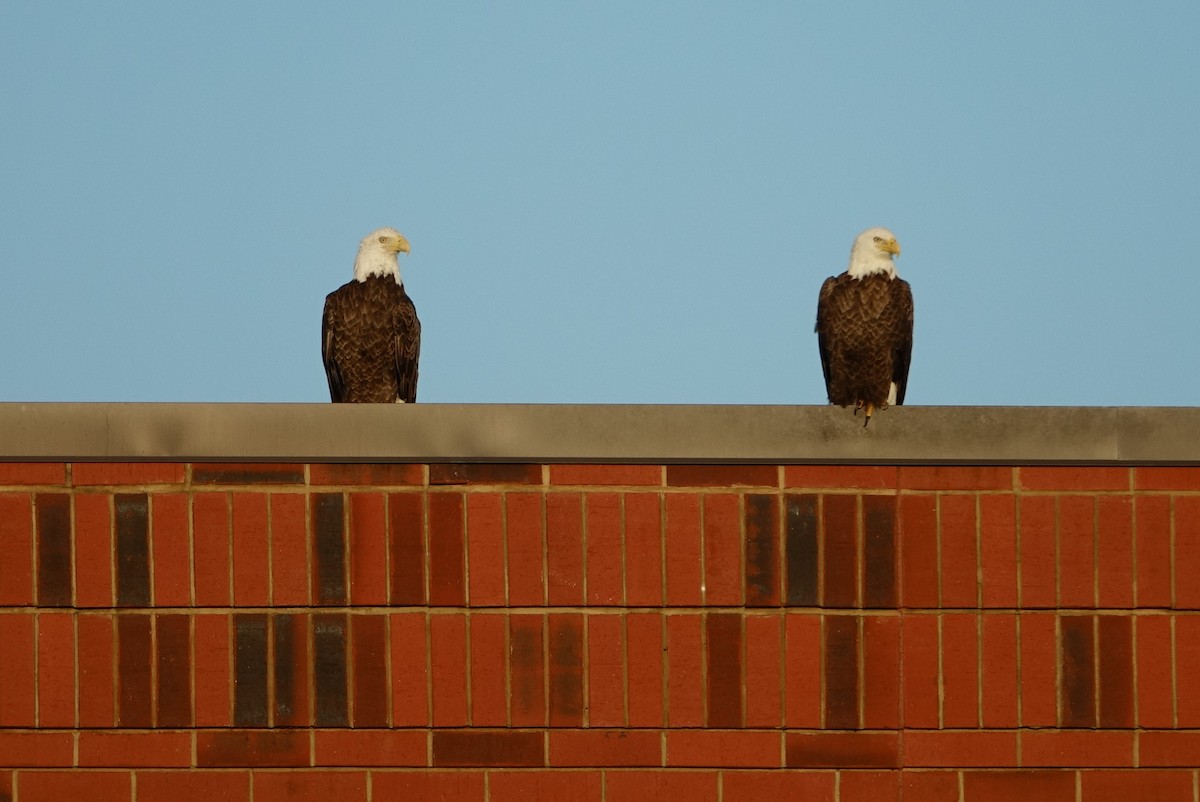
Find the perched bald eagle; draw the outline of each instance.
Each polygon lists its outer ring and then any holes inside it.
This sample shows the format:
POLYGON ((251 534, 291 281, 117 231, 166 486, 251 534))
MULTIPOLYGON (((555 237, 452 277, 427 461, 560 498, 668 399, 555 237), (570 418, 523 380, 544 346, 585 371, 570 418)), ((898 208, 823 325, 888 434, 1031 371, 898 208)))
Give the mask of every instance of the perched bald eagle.
POLYGON ((322 354, 332 402, 387 403, 414 403, 416 396, 421 327, 413 303, 403 288, 398 266, 398 253, 410 251, 409 242, 394 228, 380 228, 361 240, 354 266, 354 279, 326 296, 322 325, 322 354))
POLYGON ((855 410, 864 409, 867 423, 875 410, 892 404, 903 405, 911 355, 913 327, 913 302, 909 284, 897 276, 893 261, 901 251, 894 234, 885 228, 871 228, 860 234, 853 243, 848 270, 839 276, 826 278, 820 292, 816 324, 821 360, 829 402, 843 406, 854 404, 855 410))

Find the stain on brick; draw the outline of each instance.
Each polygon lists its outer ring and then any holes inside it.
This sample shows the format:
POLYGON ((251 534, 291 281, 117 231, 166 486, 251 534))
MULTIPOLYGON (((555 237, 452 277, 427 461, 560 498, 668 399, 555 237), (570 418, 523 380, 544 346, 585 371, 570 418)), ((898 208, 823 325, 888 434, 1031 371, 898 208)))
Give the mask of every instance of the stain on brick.
POLYGON ((353 727, 387 727, 387 693, 387 670, 385 640, 386 619, 380 615, 356 615, 351 618, 352 632, 354 679, 354 694, 353 727))
POLYGON ((896 496, 863 496, 864 530, 864 569, 863 586, 864 606, 870 608, 890 608, 896 606, 896 496))
POLYGON ((395 493, 388 496, 388 506, 390 546, 391 600, 392 605, 420 605, 425 603, 425 529, 424 495, 413 493, 395 493))
POLYGON ((583 703, 583 684, 582 680, 583 648, 582 617, 576 614, 557 614, 549 616, 550 680, 550 725, 571 725, 578 726, 582 723, 583 703))
POLYGON ((742 645, 741 614, 708 614, 706 621, 707 647, 707 724, 711 727, 733 728, 742 726, 742 645))
POLYGON ((147 728, 153 726, 151 702, 152 698, 151 679, 151 623, 149 615, 122 615, 117 617, 118 647, 118 726, 130 728, 147 728))
POLYGON ((319 604, 330 605, 342 605, 346 603, 346 581, 344 497, 341 493, 319 493, 313 495, 313 526, 314 596, 319 604))
POLYGON ((345 463, 319 464, 310 465, 310 484, 315 485, 356 485, 377 486, 420 485, 424 484, 424 466, 420 464, 394 463, 345 463))
POLYGON ((1062 679, 1061 702, 1062 723, 1063 727, 1094 727, 1096 722, 1094 675, 1094 653, 1093 620, 1092 616, 1076 617, 1061 617, 1061 633, 1062 679))
POLYGON ((826 616, 824 637, 825 685, 825 727, 832 729, 854 729, 859 727, 859 702, 858 693, 859 661, 858 618, 850 616, 826 616))
POLYGON ((510 659, 511 716, 513 725, 545 725, 546 709, 544 686, 543 639, 543 616, 517 615, 509 617, 510 633, 509 637, 510 659))
POLYGON ((35 495, 38 559, 37 574, 39 606, 70 606, 72 602, 71 576, 72 572, 71 542, 70 497, 64 493, 40 493, 35 495))
POLYGON ((464 552, 464 523, 463 519, 464 499, 462 493, 430 493, 429 498, 429 544, 430 580, 429 603, 436 606, 459 606, 465 604, 464 552))
POLYGON ((435 730, 433 734, 433 766, 441 767, 539 767, 544 765, 542 732, 533 731, 469 731, 435 730))
POLYGON ((209 730, 196 733, 196 763, 199 768, 233 767, 249 767, 253 768, 303 766, 309 765, 309 733, 305 731, 285 730, 209 730))
POLYGON ((823 501, 823 521, 824 605, 828 607, 854 607, 857 603, 857 497, 844 495, 825 495, 823 501))
POLYGON ((490 484, 542 484, 542 465, 513 463, 505 464, 479 463, 440 463, 429 465, 429 485, 490 484))
POLYGON ((294 464, 243 463, 199 463, 192 466, 192 484, 223 485, 272 484, 304 484, 303 465, 294 464))
POLYGON ((158 705, 157 726, 174 728, 192 726, 191 707, 190 648, 190 616, 181 614, 169 614, 155 616, 157 655, 157 665, 158 705))
POLYGON ((267 677, 267 617, 262 614, 239 614, 234 616, 235 636, 235 671, 234 722, 236 726, 249 727, 267 726, 268 720, 267 677))
POLYGON ((766 606, 779 604, 779 496, 771 494, 749 494, 745 496, 744 515, 745 537, 746 606, 766 606))
POLYGON ((787 604, 793 606, 816 606, 818 598, 818 507, 816 495, 787 495, 786 500, 785 537, 787 584, 787 604))
POLYGON ((314 634, 314 668, 316 699, 315 723, 319 726, 348 726, 347 695, 346 639, 346 620, 344 615, 326 614, 314 616, 313 622, 314 634))
POLYGON ((116 494, 115 499, 116 527, 117 601, 119 606, 148 606, 150 602, 148 513, 148 496, 144 494, 116 494))

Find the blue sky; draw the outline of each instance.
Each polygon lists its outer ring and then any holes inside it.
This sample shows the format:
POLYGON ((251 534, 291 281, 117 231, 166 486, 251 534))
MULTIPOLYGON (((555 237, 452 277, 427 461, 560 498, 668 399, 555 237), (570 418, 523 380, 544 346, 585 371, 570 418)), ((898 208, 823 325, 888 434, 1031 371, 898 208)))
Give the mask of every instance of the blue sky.
POLYGON ((0 401, 328 401, 318 342, 323 296, 349 279, 358 240, 377 226, 395 225, 413 244, 400 265, 424 326, 420 402, 825 403, 813 323, 821 280, 844 270, 853 236, 870 225, 890 226, 904 248, 897 269, 913 286, 917 319, 908 404, 1194 405, 1200 397, 1200 50, 1200 2, 927 3, 535 2, 504 3, 97 3, 9 0, 0 6, 0 259, 6 290, 0 324, 0 401))

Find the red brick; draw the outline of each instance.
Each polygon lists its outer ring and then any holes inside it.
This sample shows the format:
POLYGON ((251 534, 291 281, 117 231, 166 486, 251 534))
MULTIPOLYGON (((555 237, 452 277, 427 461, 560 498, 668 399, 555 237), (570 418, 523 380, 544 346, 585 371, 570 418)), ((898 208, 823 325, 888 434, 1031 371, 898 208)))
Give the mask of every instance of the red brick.
POLYGON ((184 731, 141 732, 109 732, 85 730, 79 733, 79 750, 78 765, 82 767, 152 767, 163 768, 186 767, 191 766, 191 733, 184 731))
POLYGON ((903 669, 903 722, 905 727, 938 727, 940 722, 939 699, 940 692, 939 669, 939 642, 937 617, 929 615, 903 615, 901 620, 903 649, 902 653, 903 669))
MULTIPOLYGON (((849 802, 901 802, 900 779, 900 772, 893 770, 883 771, 871 770, 838 771, 839 779, 838 795, 840 799, 849 802)), ((956 783, 954 802, 958 802, 956 783)))
POLYGON ((367 776, 365 772, 310 771, 289 772, 252 772, 254 802, 326 802, 331 799, 336 799, 340 802, 367 802, 367 776))
POLYGON ((939 603, 938 548, 936 497, 907 495, 899 497, 899 511, 901 542, 901 561, 902 599, 904 606, 911 608, 936 608, 939 603))
MULTIPOLYGON (((834 802, 836 776, 834 772, 775 771, 726 771, 722 773, 722 802, 760 802, 764 800, 802 800, 806 802, 834 802)), ((853 797, 845 792, 842 798, 849 802, 853 797)), ((842 790, 846 791, 846 781, 844 777, 842 790)))
POLYGON ((626 603, 631 606, 658 606, 664 602, 662 500, 660 494, 648 493, 629 493, 624 496, 625 517, 626 589, 626 603))
POLYGON ((1061 723, 1063 727, 1093 727, 1097 724, 1095 697, 1095 653, 1094 616, 1073 616, 1059 618, 1061 666, 1060 681, 1061 723))
POLYGON ((383 493, 352 493, 348 496, 350 501, 349 542, 350 575, 350 602, 355 605, 385 605, 388 599, 387 586, 388 566, 385 497, 383 493))
POLYGON ((899 735, 893 732, 786 732, 786 766, 801 768, 898 768, 900 764, 899 755, 899 735))
POLYGON ((784 470, 784 488, 819 489, 893 489, 897 487, 898 472, 895 466, 841 465, 785 465, 784 470))
POLYGON ((663 765, 662 737, 658 731, 646 730, 556 729, 549 732, 549 765, 556 767, 643 767, 663 765))
POLYGON ((504 519, 501 494, 496 493, 472 493, 467 496, 467 551, 469 604, 476 607, 501 606, 505 605, 505 556, 504 519))
POLYGON ((1057 725, 1057 652, 1055 615, 1047 613, 1033 613, 1019 616, 1021 659, 1021 706, 1023 727, 1051 727, 1057 725))
POLYGON ((1098 616, 1099 639, 1098 650, 1099 674, 1099 725, 1103 728, 1128 728, 1133 726, 1133 676, 1132 617, 1122 616, 1098 616))
POLYGON ((577 605, 582 603, 584 586, 583 580, 582 495, 577 493, 553 493, 546 496, 546 545, 548 602, 552 605, 577 605))
POLYGON ((655 613, 631 613, 626 616, 627 635, 628 689, 628 703, 629 727, 658 727, 664 725, 663 634, 664 623, 662 615, 655 613))
POLYGON ((153 724, 152 693, 152 666, 153 662, 151 620, 147 615, 123 615, 116 617, 117 643, 117 725, 124 728, 150 728, 153 724))
POLYGON ((74 615, 66 613, 39 613, 38 618, 37 656, 38 674, 38 719, 40 727, 72 727, 75 722, 75 648, 74 615))
POLYGON ((550 468, 550 484, 556 485, 601 486, 658 486, 662 485, 663 467, 658 465, 610 464, 552 464, 550 468))
POLYGON ((1069 608, 1092 608, 1096 605, 1094 556, 1096 547, 1095 536, 1095 506, 1093 496, 1061 496, 1059 500, 1059 581, 1060 589, 1059 606, 1069 608))
POLYGON ((183 614, 156 614, 154 618, 155 623, 156 695, 157 711, 156 726, 161 727, 184 727, 192 725, 191 680, 191 616, 183 614))
POLYGON ((1017 735, 1015 731, 993 731, 908 730, 904 735, 904 761, 906 766, 943 768, 956 767, 1007 767, 1016 765, 1017 753, 1017 735))
POLYGON ((1019 486, 1025 490, 1051 490, 1084 491, 1111 490, 1124 491, 1130 489, 1130 469, 1124 467, 1078 466, 1032 467, 1026 466, 1017 469, 1019 486))
POLYGON ((464 496, 460 493, 430 493, 428 497, 429 603, 433 606, 460 606, 466 603, 464 523, 464 496))
POLYGON ((907 800, 915 800, 919 802, 959 802, 959 778, 956 772, 917 771, 900 772, 901 798, 907 800))
POLYGON ((11 802, 14 793, 13 782, 13 772, 6 770, 0 770, 0 800, 4 800, 4 802, 11 802))
POLYGON ((179 463, 131 462, 96 462, 77 462, 72 465, 72 484, 76 487, 95 485, 131 485, 182 484, 185 479, 185 466, 179 463))
POLYGON ((393 726, 427 726, 430 721, 426 659, 426 616, 422 613, 397 613, 389 616, 390 631, 392 720, 393 726))
POLYGON ((432 742, 432 764, 438 767, 474 767, 478 766, 529 767, 539 767, 545 764, 543 753, 543 731, 499 730, 473 730, 434 730, 432 742))
POLYGON ((704 691, 702 671, 701 616, 689 614, 667 616, 668 709, 667 713, 669 726, 674 727, 704 726, 704 691))
POLYGON ((250 797, 250 773, 246 771, 198 771, 193 769, 184 771, 136 771, 137 799, 141 802, 212 802, 217 799, 223 802, 248 802, 250 797))
POLYGON ((309 744, 309 735, 307 731, 291 730, 225 730, 200 731, 196 733, 196 767, 249 767, 254 768, 304 766, 310 765, 309 744))
POLYGON ((1141 731, 1138 735, 1138 765, 1144 767, 1178 767, 1190 769, 1200 765, 1200 732, 1162 731, 1141 731))
POLYGON ((785 725, 791 728, 820 727, 823 707, 821 693, 821 652, 822 644, 820 616, 812 615, 786 614, 785 619, 785 725))
POLYGON ((1141 466, 1134 468, 1134 488, 1139 491, 1154 490, 1168 490, 1172 491, 1187 490, 1200 490, 1200 469, 1194 466, 1160 467, 1141 466))
POLYGON ((1134 500, 1135 522, 1135 548, 1137 571, 1137 606, 1142 607, 1169 607, 1172 603, 1171 589, 1170 498, 1162 496, 1136 496, 1134 500))
POLYGON ((192 498, 195 597, 197 606, 228 606, 230 602, 230 544, 228 499, 225 493, 196 493, 192 498))
POLYGON ((585 495, 586 589, 586 603, 596 605, 620 605, 624 599, 622 565, 623 541, 621 527, 622 514, 620 496, 614 493, 590 493, 585 495))
POLYGON ((298 464, 268 463, 193 463, 192 468, 192 483, 198 485, 212 485, 295 484, 304 484, 304 466, 298 464))
POLYGON ((31 497, 26 494, 0 494, 0 554, 6 555, 6 559, 0 561, 0 606, 23 606, 34 602, 33 585, 34 568, 33 563, 33 534, 31 497))
POLYGON ((0 486, 29 485, 65 486, 66 482, 65 463, 27 463, 1 462, 0 467, 0 486))
POLYGON ((571 613, 548 615, 548 654, 549 721, 551 726, 581 726, 584 722, 584 681, 583 677, 584 649, 583 616, 571 613))
POLYGON ((676 729, 668 731, 666 742, 667 765, 675 767, 754 768, 779 768, 781 763, 781 733, 776 730, 759 731, 755 730, 676 729))
POLYGON ((1098 603, 1100 607, 1126 609, 1134 606, 1133 548, 1133 502, 1131 496, 1097 496, 1098 603))
POLYGON ((489 772, 489 802, 561 802, 566 799, 575 802, 600 802, 602 795, 602 774, 598 771, 514 771, 514 772, 489 772))
POLYGON ((982 616, 982 726, 989 728, 1014 728, 1018 726, 1018 676, 1016 616, 1011 614, 991 614, 982 616))
POLYGON ((860 560, 857 497, 842 495, 824 495, 822 499, 822 539, 823 605, 829 607, 853 607, 859 605, 858 578, 860 560))
POLYGON ((1013 490, 1013 467, 965 466, 899 466, 898 481, 900 489, 923 490, 1013 490))
POLYGON ((737 486, 778 487, 778 469, 775 465, 715 464, 675 464, 666 466, 666 485, 676 487, 733 487, 737 486))
POLYGON ((293 494, 271 494, 269 498, 270 515, 271 589, 272 603, 276 605, 303 605, 309 602, 310 581, 307 559, 310 552, 306 528, 305 496, 293 494))
POLYGON ((1175 647, 1176 701, 1177 726, 1181 728, 1200 728, 1200 617, 1192 616, 1176 616, 1175 621, 1175 647))
POLYGON ((743 725, 742 690, 742 661, 743 653, 742 616, 738 614, 720 613, 710 613, 705 618, 705 635, 707 694, 707 727, 739 727, 743 725))
POLYGON ((1055 498, 1049 496, 1035 497, 1026 496, 1020 499, 1020 529, 1019 533, 1020 553, 1020 578, 1021 606, 1028 608, 1053 608, 1057 605, 1056 566, 1055 498))
POLYGON ((429 485, 479 485, 542 484, 542 466, 535 464, 501 463, 440 463, 429 465, 429 485))
POLYGON ((85 799, 89 802, 128 802, 131 798, 132 774, 127 772, 91 771, 18 772, 16 776, 17 799, 21 802, 61 802, 65 800, 85 799))
POLYGON ((151 535, 153 559, 153 599, 156 606, 184 607, 190 605, 191 577, 191 549, 188 528, 187 496, 182 493, 161 493, 151 495, 151 535))
POLYGON ((859 618, 851 616, 826 616, 824 620, 824 686, 825 708, 824 727, 832 729, 856 729, 860 727, 860 687, 859 678, 860 656, 859 618))
MULTIPOLYGON (((745 722, 747 727, 765 727, 774 728, 782 725, 783 692, 782 629, 783 615, 776 613, 767 615, 748 615, 744 618, 745 634, 745 656, 744 661, 746 680, 744 684, 745 702, 745 722)), ((631 716, 634 701, 630 698, 631 716)))
POLYGON ((405 771, 401 772, 372 772, 372 797, 377 800, 437 800, 441 802, 485 802, 484 772, 450 771, 405 771))
POLYGON ((1011 608, 1017 606, 1017 567, 1016 502, 1015 497, 1007 494, 999 495, 988 494, 979 496, 980 514, 980 540, 982 583, 982 606, 1011 608))
POLYGON ((1174 608, 1178 609, 1195 610, 1200 608, 1200 584, 1194 580, 1200 574, 1200 497, 1192 496, 1181 496, 1174 499, 1174 556, 1175 590, 1174 608))
POLYGON ((715 772, 614 771, 605 773, 605 802, 644 802, 648 799, 669 800, 687 800, 691 802, 717 802, 719 775, 715 772))
POLYGON ((325 767, 345 766, 398 767, 404 766, 423 767, 429 764, 427 737, 426 732, 419 730, 356 730, 335 729, 314 731, 314 765, 325 767))
POLYGON ((667 604, 674 606, 696 606, 702 603, 701 548, 701 528, 700 497, 696 495, 668 494, 666 498, 666 592, 667 604))
POLYGON ((432 723, 436 726, 463 726, 468 724, 466 648, 466 617, 460 614, 430 615, 430 645, 432 681, 432 723))
POLYGON ((114 646, 114 628, 112 614, 79 615, 77 626, 77 644, 79 668, 79 727, 112 727, 115 722, 114 694, 115 690, 114 646))
POLYGON ((75 495, 75 537, 76 603, 82 607, 109 607, 114 605, 113 582, 113 569, 114 547, 112 535, 112 496, 108 494, 81 494, 75 495))
POLYGON ((508 584, 509 603, 514 606, 536 606, 545 604, 545 585, 543 573, 543 558, 546 553, 543 538, 543 495, 539 493, 505 493, 505 510, 507 533, 508 584))
POLYGON ((892 729, 900 726, 900 619, 894 616, 866 616, 863 620, 864 654, 864 698, 863 723, 867 729, 892 729))
POLYGON ((470 617, 470 638, 472 726, 504 726, 508 724, 506 681, 507 672, 506 655, 507 620, 505 616, 476 614, 470 617))
POLYGON ((268 603, 269 585, 267 513, 267 497, 259 493, 233 493, 232 498, 233 562, 233 588, 234 604, 240 606, 264 606, 268 603))
POLYGON ((31 767, 70 767, 73 763, 74 757, 73 736, 72 732, 7 732, 0 729, 0 767, 26 768, 31 767))
POLYGON ((314 485, 368 486, 425 485, 425 466, 421 464, 389 463, 314 463, 309 466, 309 484, 314 485))
POLYGON ((194 617, 195 687, 196 725, 200 727, 211 726, 229 726, 231 722, 230 619, 229 615, 198 615, 194 617))
POLYGON ((407 493, 393 493, 388 496, 390 599, 392 605, 420 605, 426 602, 426 562, 425 531, 426 527, 425 494, 407 493))
POLYGON ((353 727, 383 727, 388 725, 387 682, 387 657, 386 634, 387 620, 383 615, 355 614, 350 616, 353 660, 353 727))
POLYGON ((1136 662, 1136 683, 1138 727, 1175 727, 1174 712, 1175 695, 1172 666, 1172 638, 1171 617, 1149 615, 1135 617, 1136 662))
POLYGON ((741 515, 738 496, 731 494, 704 494, 703 499, 703 521, 705 590, 704 597, 707 605, 739 605, 743 603, 742 578, 744 574, 742 563, 744 549, 741 534, 741 515))
POLYGON ((1028 730, 1023 733, 1021 748, 1021 765, 1035 767, 1113 767, 1132 766, 1134 753, 1134 734, 1128 731, 1062 730, 1028 730))
POLYGON ((948 614, 941 617, 942 627, 942 670, 944 694, 943 705, 943 726, 950 728, 973 728, 979 725, 978 701, 979 697, 978 666, 979 633, 977 616, 973 614, 948 614))
POLYGON ((547 710, 544 661, 545 657, 544 637, 545 615, 514 614, 507 616, 509 628, 510 712, 511 726, 546 726, 547 710))
POLYGON ((1071 771, 1017 771, 963 772, 963 802, 1012 802, 1016 800, 1036 800, 1040 802, 1075 802, 1075 773, 1071 771))
POLYGON ((589 726, 598 727, 621 726, 625 724, 625 709, 624 642, 623 617, 618 615, 591 615, 587 617, 589 726))
POLYGON ((963 495, 943 495, 939 502, 941 561, 941 607, 968 608, 978 606, 978 580, 975 496, 963 495))
POLYGON ((1126 771, 1086 771, 1081 773, 1082 801, 1087 802, 1190 802, 1194 799, 1192 771, 1164 771, 1130 770, 1126 771))

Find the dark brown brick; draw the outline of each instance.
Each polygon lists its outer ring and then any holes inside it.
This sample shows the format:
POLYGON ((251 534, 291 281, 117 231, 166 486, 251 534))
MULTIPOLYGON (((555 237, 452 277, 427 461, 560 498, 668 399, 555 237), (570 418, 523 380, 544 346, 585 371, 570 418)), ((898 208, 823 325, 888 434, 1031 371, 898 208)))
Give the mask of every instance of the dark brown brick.
POLYGON ((410 493, 393 493, 388 496, 388 506, 390 545, 391 601, 394 605, 420 605, 425 603, 425 525, 424 494, 410 493))
POLYGON ((155 616, 157 656, 158 712, 157 727, 179 728, 192 726, 191 706, 190 650, 190 616, 181 614, 167 614, 155 616))
POLYGON ((204 768, 227 767, 251 767, 256 769, 267 767, 309 766, 309 732, 300 730, 202 730, 196 734, 196 755, 197 767, 204 768))
POLYGON ((546 706, 544 685, 543 616, 527 615, 509 616, 510 632, 509 638, 510 664, 511 723, 516 726, 529 725, 544 725, 546 721, 546 706))
POLYGON ((296 464, 244 463, 197 463, 192 465, 192 483, 208 485, 284 484, 304 484, 304 466, 296 464))
POLYGON ((683 487, 730 487, 741 486, 764 487, 778 487, 778 467, 771 465, 749 465, 735 464, 729 465, 707 464, 676 464, 666 466, 666 480, 668 486, 683 487))
POLYGON ((430 493, 429 498, 429 543, 430 577, 429 604, 436 606, 460 606, 465 603, 463 494, 459 493, 430 493))
POLYGON ((433 766, 441 767, 539 767, 544 765, 543 737, 540 731, 471 731, 435 730, 433 734, 433 766))
POLYGON ((542 483, 542 465, 513 463, 503 464, 481 463, 441 463, 429 465, 429 485, 496 484, 522 484, 526 485, 542 483))
POLYGON ((235 671, 234 724, 241 727, 265 727, 268 722, 267 677, 267 617, 262 614, 239 614, 234 616, 235 634, 235 671))
POLYGON ((351 617, 354 673, 354 698, 353 727, 384 727, 388 726, 387 669, 387 658, 385 638, 386 619, 381 615, 355 615, 351 617))
POLYGON ((859 659, 858 618, 849 616, 826 616, 824 639, 825 701, 825 727, 832 729, 856 729, 859 725, 859 699, 858 695, 859 659))
POLYGON ((1133 726, 1133 661, 1131 616, 1099 616, 1099 639, 1100 643, 1099 658, 1099 726, 1103 728, 1128 728, 1133 726))
POLYGON ((319 604, 330 605, 342 605, 346 603, 346 578, 344 498, 341 493, 319 493, 313 495, 313 563, 314 583, 313 594, 319 604))
POLYGON ((376 486, 423 485, 425 481, 424 466, 420 464, 392 463, 320 463, 310 465, 310 485, 376 486))
POLYGON ((281 614, 272 617, 272 626, 274 645, 274 722, 276 726, 301 726, 310 724, 308 694, 309 690, 308 625, 308 615, 281 614))
POLYGON ((826 495, 823 499, 823 519, 824 607, 855 607, 858 599, 856 588, 857 571, 857 497, 845 495, 826 495))
POLYGON ((115 494, 117 593, 117 605, 145 607, 150 604, 148 510, 148 498, 146 494, 115 494))
POLYGON ((744 524, 745 528, 746 606, 772 606, 780 604, 779 511, 779 496, 772 494, 747 494, 745 498, 744 524))
POLYGON ((707 616, 706 623, 707 647, 707 696, 708 710, 707 723, 708 727, 733 728, 742 726, 742 641, 741 616, 737 614, 724 614, 712 613, 707 616))
POLYGON ((793 606, 815 606, 818 601, 819 553, 818 548, 818 496, 807 495, 787 495, 786 502, 785 535, 787 566, 787 604, 793 606))
POLYGON ((871 608, 892 608, 896 606, 896 496, 863 496, 864 530, 864 569, 863 586, 864 606, 871 608))
POLYGON ((348 726, 347 701, 346 636, 346 619, 344 615, 332 614, 322 614, 313 617, 314 639, 315 709, 315 722, 317 726, 348 726))
POLYGON ((72 575, 70 497, 64 493, 40 493, 35 496, 37 535, 38 570, 37 575, 38 605, 43 606, 70 606, 72 602, 72 575))
POLYGON ((1091 616, 1077 617, 1061 617, 1062 690, 1061 694, 1062 726, 1067 727, 1094 727, 1096 723, 1094 672, 1094 653, 1093 620, 1091 616))
POLYGON ((118 651, 118 726, 125 728, 148 728, 153 726, 151 702, 151 621, 149 615, 122 615, 117 617, 118 651))
POLYGON ((583 648, 582 617, 577 614, 562 613, 549 615, 550 685, 550 722, 552 726, 578 726, 582 724, 583 702, 583 684, 582 680, 583 648))

